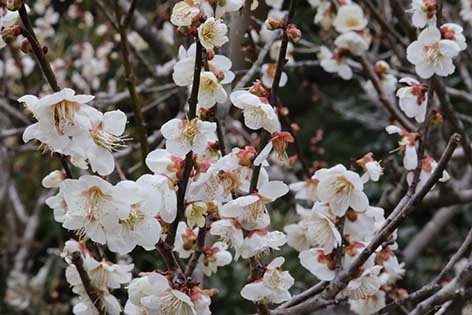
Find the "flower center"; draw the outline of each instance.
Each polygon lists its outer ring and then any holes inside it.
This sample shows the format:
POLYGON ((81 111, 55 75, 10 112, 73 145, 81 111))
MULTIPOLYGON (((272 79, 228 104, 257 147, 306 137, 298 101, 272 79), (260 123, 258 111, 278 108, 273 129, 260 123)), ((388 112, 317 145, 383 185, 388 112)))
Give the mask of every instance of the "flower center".
POLYGON ((345 177, 343 176, 338 176, 335 183, 335 188, 336 194, 341 194, 350 195, 352 192, 354 188, 354 187, 350 181, 345 177))
POLYGON ((134 204, 132 205, 131 206, 131 210, 127 218, 125 219, 121 219, 120 218, 119 223, 127 226, 130 230, 134 230, 135 226, 139 223, 144 220, 144 215, 139 204, 134 204))
POLYGON ((98 186, 94 186, 85 192, 84 192, 87 197, 88 217, 90 221, 92 221, 96 219, 95 214, 99 209, 103 203, 110 200, 112 196, 105 194, 98 186))
POLYGON ((359 25, 359 21, 358 19, 353 17, 348 17, 350 18, 347 18, 346 22, 346 26, 351 28, 355 27, 359 25))
POLYGON ((106 149, 110 152, 117 151, 125 147, 124 142, 129 139, 125 137, 117 136, 103 129, 102 122, 97 127, 91 130, 90 132, 92 139, 96 145, 106 149))
POLYGON ((197 122, 197 118, 194 119, 190 121, 184 121, 182 135, 185 141, 193 145, 195 138, 198 134, 199 132, 199 128, 197 122))
POLYGON ((434 65, 436 64, 438 60, 441 55, 439 48, 439 44, 437 43, 424 47, 425 55, 427 62, 434 65))
POLYGON ((53 105, 53 114, 55 127, 58 132, 63 136, 65 129, 66 129, 75 125, 74 118, 75 114, 78 110, 80 106, 78 103, 72 102, 65 100, 53 105))

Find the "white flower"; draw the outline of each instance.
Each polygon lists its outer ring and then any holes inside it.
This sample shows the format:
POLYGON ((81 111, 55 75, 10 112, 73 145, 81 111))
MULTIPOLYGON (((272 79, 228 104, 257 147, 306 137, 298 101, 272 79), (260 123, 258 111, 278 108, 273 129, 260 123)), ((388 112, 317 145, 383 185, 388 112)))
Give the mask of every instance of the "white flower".
POLYGON ((396 94, 399 99, 399 105, 402 111, 410 118, 415 118, 416 121, 420 123, 424 121, 426 115, 427 103, 427 87, 416 80, 411 78, 402 78, 399 82, 408 84, 408 86, 398 89, 396 94))
POLYGON ((196 154, 200 154, 204 152, 209 142, 216 140, 216 124, 210 122, 202 121, 197 118, 190 120, 183 120, 175 118, 165 123, 161 128, 162 135, 166 140, 166 149, 172 154, 181 157, 192 151, 196 154))
POLYGON ((270 217, 266 208, 266 204, 273 201, 286 194, 289 190, 287 185, 280 181, 272 181, 263 185, 258 192, 247 196, 240 197, 225 204, 220 210, 220 215, 224 217, 235 218, 239 221, 243 228, 247 230, 261 229, 267 227, 270 223, 270 217))
MULTIPOLYGON (((16 22, 19 16, 18 12, 16 11, 10 11, 3 8, 1 8, 0 13, 0 30, 13 26, 16 22)), ((6 46, 6 44, 3 40, 1 36, 0 37, 0 49, 6 46)))
POLYGON ((179 253, 180 257, 185 259, 190 257, 194 251, 195 247, 196 240, 198 233, 198 228, 193 229, 187 226, 187 225, 184 221, 180 221, 177 229, 174 247, 174 250, 179 253))
POLYGON ((100 262, 97 261, 89 255, 86 255, 83 264, 83 266, 90 278, 92 285, 96 288, 102 289, 104 288, 115 289, 119 288, 123 284, 129 283, 131 280, 131 271, 134 267, 133 263, 129 265, 124 265, 114 264, 108 261, 104 260, 100 262))
POLYGON ((341 78, 345 80, 349 80, 352 78, 353 74, 352 70, 348 64, 348 58, 344 57, 342 51, 340 51, 333 53, 325 46, 320 46, 320 53, 317 55, 320 60, 320 64, 323 69, 327 72, 332 73, 337 73, 341 78))
POLYGON ((384 267, 384 272, 381 276, 386 276, 386 283, 393 283, 397 280, 402 277, 405 272, 404 263, 399 263, 398 259, 392 249, 387 247, 376 254, 376 261, 384 267))
POLYGON ((216 19, 212 17, 210 17, 202 24, 198 28, 198 36, 202 46, 208 49, 218 48, 225 44, 230 39, 226 36, 227 32, 227 27, 220 19, 216 19))
MULTIPOLYGON (((419 182, 417 188, 418 189, 425 185, 427 181, 436 168, 438 163, 431 157, 429 156, 424 157, 424 158, 422 162, 422 166, 419 178, 419 182)), ((439 182, 444 182, 448 181, 450 177, 447 171, 443 170, 441 178, 440 177, 439 182)), ((412 171, 407 174, 407 182, 409 186, 412 184, 414 175, 412 171)))
POLYGON ((311 0, 309 2, 311 6, 317 9, 313 22, 320 25, 324 29, 329 29, 333 23, 333 21, 335 14, 334 10, 332 8, 331 2, 327 0, 311 0))
POLYGON ((223 219, 212 223, 210 230, 210 234, 215 236, 219 236, 225 244, 231 245, 237 252, 242 245, 244 240, 242 229, 240 224, 236 220, 228 219, 223 219))
POLYGON ((304 200, 314 201, 318 201, 319 200, 317 192, 318 180, 314 179, 313 175, 312 177, 304 181, 296 182, 289 185, 290 190, 291 190, 296 193, 295 195, 295 199, 304 200))
POLYGON ((316 247, 322 248, 325 254, 329 254, 330 253, 341 244, 341 235, 335 225, 334 220, 335 218, 328 207, 316 201, 311 211, 307 211, 307 215, 299 223, 307 232, 307 237, 312 245, 316 247))
POLYGON ((214 273, 216 273, 218 268, 225 266, 231 263, 232 259, 231 252, 227 251, 228 245, 223 242, 216 242, 209 248, 204 250, 203 265, 203 272, 206 276, 210 276, 214 273))
POLYGON ((53 171, 43 178, 42 182, 42 186, 46 188, 55 188, 59 187, 62 182, 63 182, 65 178, 65 174, 62 171, 56 170, 54 171, 53 171))
POLYGON ((42 142, 49 150, 67 155, 71 155, 71 137, 78 134, 84 130, 80 129, 87 123, 87 116, 84 109, 90 109, 91 107, 85 104, 91 101, 95 97, 88 95, 75 95, 75 92, 71 89, 66 88, 58 92, 45 96, 40 99, 32 95, 26 95, 17 100, 21 103, 24 103, 28 109, 33 113, 38 122, 26 128, 23 134, 23 139, 26 143, 32 139, 36 139, 42 142))
POLYGON ((176 180, 180 177, 180 174, 183 169, 184 163, 184 159, 180 157, 172 156, 167 150, 163 149, 156 149, 150 152, 147 156, 145 162, 147 166, 150 170, 156 174, 163 175, 171 179, 176 180))
POLYGON ((188 26, 192 25, 193 21, 198 17, 200 13, 200 9, 194 5, 194 2, 190 0, 186 1, 181 1, 176 3, 173 8, 170 20, 172 24, 179 27, 182 26, 188 26))
MULTIPOLYGON (((277 61, 279 57, 282 41, 280 40, 276 40, 272 45, 269 52, 270 58, 275 61, 277 61)), ((286 64, 290 64, 294 62, 293 51, 294 53, 294 47, 292 43, 288 41, 286 56, 284 57, 288 60, 286 64)))
POLYGON ((360 35, 353 31, 349 31, 338 36, 334 42, 337 48, 343 48, 349 50, 352 54, 360 56, 366 51, 368 50, 369 46, 368 42, 360 35))
POLYGON ((196 226, 200 228, 204 227, 205 225, 205 219, 208 213, 208 207, 206 203, 204 202, 197 201, 190 204, 186 207, 185 212, 185 216, 187 220, 187 222, 190 228, 192 228, 196 226))
POLYGON ((453 73, 455 69, 452 58, 457 56, 460 50, 460 48, 457 43, 449 39, 441 39, 441 32, 434 26, 430 26, 419 34, 418 39, 409 45, 407 49, 407 58, 409 62, 415 65, 416 73, 422 78, 426 79, 435 74, 442 76, 447 76, 453 73))
POLYGON ((460 15, 465 22, 471 23, 472 21, 472 2, 471 4, 469 0, 461 0, 461 8, 460 15))
POLYGON ((287 236, 287 244, 291 247, 298 251, 303 251, 309 249, 311 246, 311 240, 308 234, 309 230, 306 226, 298 224, 289 224, 284 227, 284 231, 287 236))
POLYGON ((156 204, 156 209, 160 218, 167 223, 171 223, 175 220, 177 213, 177 204, 176 191, 177 189, 171 179, 162 175, 155 175, 145 174, 138 179, 137 182, 140 186, 152 191, 152 197, 146 199, 146 201, 150 203, 147 207, 152 207, 156 204))
POLYGON ((114 169, 115 163, 112 152, 120 149, 124 147, 124 142, 125 138, 122 136, 125 130, 127 119, 126 114, 120 110, 110 111, 103 114, 96 110, 88 110, 88 122, 87 127, 88 133, 81 133, 73 139, 73 144, 79 151, 80 156, 85 156, 89 162, 93 171, 103 176, 109 175, 114 169))
POLYGON ((217 103, 221 103, 225 102, 227 98, 227 94, 225 90, 218 80, 213 72, 209 71, 203 71, 200 75, 200 84, 198 92, 198 102, 199 106, 206 108, 211 108, 217 103))
POLYGON ((153 272, 146 276, 133 280, 129 286, 129 299, 125 307, 125 313, 130 315, 159 314, 163 315, 172 314, 198 315, 192 301, 188 295, 180 291, 171 288, 166 277, 155 272, 153 272))
POLYGON ((244 1, 240 0, 220 0, 216 2, 215 18, 222 18, 224 14, 240 10, 244 3, 244 1))
POLYGON ((362 211, 368 208, 369 202, 363 190, 363 182, 357 173, 348 170, 342 165, 339 164, 329 169, 320 169, 315 174, 315 178, 319 180, 317 191, 321 202, 328 203, 330 208, 335 215, 340 216, 344 215, 348 208, 350 207, 357 211, 362 211))
POLYGON ((405 169, 409 170, 413 170, 417 167, 418 161, 416 147, 416 134, 414 133, 407 132, 403 130, 397 126, 393 125, 390 125, 385 128, 387 133, 392 134, 397 133, 403 137, 399 143, 401 151, 404 153, 403 162, 405 169))
POLYGON ((333 22, 333 25, 338 32, 343 33, 350 31, 359 31, 365 28, 368 22, 364 15, 362 8, 358 5, 354 3, 350 3, 352 4, 343 5, 339 8, 336 17, 333 22))
POLYGON ((375 219, 372 212, 368 209, 363 212, 357 212, 352 210, 348 210, 346 214, 346 218, 344 226, 343 234, 348 237, 350 241, 359 241, 357 242, 367 241, 371 239, 374 233, 375 229, 375 219))
MULTIPOLYGON (((262 84, 267 88, 271 88, 273 83, 277 66, 274 62, 270 64, 266 64, 262 65, 261 71, 262 75, 261 80, 262 84)), ((286 85, 288 79, 286 73, 282 72, 279 84, 280 88, 286 85)))
POLYGON ((80 237, 87 237, 100 244, 105 244, 106 240, 105 228, 110 229, 118 224, 119 219, 124 219, 128 216, 129 210, 129 204, 124 204, 113 199, 114 187, 109 183, 97 176, 85 175, 76 180, 74 179, 67 179, 60 185, 60 192, 63 193, 63 197, 68 210, 63 223, 64 228, 71 230, 75 230, 80 237))
POLYGON ((441 34, 443 39, 446 39, 454 41, 459 47, 461 51, 465 50, 467 48, 466 39, 464 35, 463 34, 463 30, 462 26, 459 25, 454 23, 445 23, 447 24, 443 24, 440 28, 441 34))
POLYGON ((361 178, 365 184, 367 182, 370 180, 377 182, 382 174, 383 174, 383 169, 378 161, 375 160, 372 152, 368 152, 370 153, 365 154, 362 158, 356 161, 357 164, 362 167, 365 173, 364 173, 361 178))
POLYGON ((288 272, 281 269, 281 266, 284 262, 284 258, 280 257, 276 257, 266 268, 266 270, 261 280, 257 280, 244 286, 240 293, 242 297, 248 300, 256 302, 266 302, 278 304, 282 303, 290 299, 291 295, 289 291, 290 287, 294 285, 294 279, 288 272))
POLYGON ((434 0, 433 1, 429 0, 412 0, 412 7, 409 11, 413 13, 412 18, 412 23, 415 27, 422 28, 427 24, 432 25, 436 24, 436 18, 437 2, 434 0))
MULTIPOLYGON (((266 230, 255 230, 245 239, 240 249, 241 256, 244 260, 262 253, 270 249, 279 250, 279 247, 286 243, 286 238, 285 234, 279 231, 272 231, 270 232, 266 230)), ((237 254, 236 252, 235 259, 238 258, 237 254)))
POLYGON ((345 290, 347 295, 352 299, 365 299, 374 294, 378 292, 380 287, 382 284, 379 274, 383 267, 376 265, 363 271, 363 272, 358 278, 351 280, 345 290))
MULTIPOLYGON (((116 186, 114 196, 117 201, 130 204, 129 212, 127 217, 119 220, 118 226, 113 226, 113 230, 106 230, 107 234, 107 243, 110 250, 121 254, 125 254, 131 252, 137 244, 147 250, 151 250, 155 249, 155 244, 159 241, 161 233, 161 228, 160 224, 156 218, 160 205, 161 206, 159 197, 153 189, 138 179, 137 183, 129 180, 119 182, 116 186)), ((153 175, 143 175, 147 177, 153 175)))
POLYGON ((352 311, 359 315, 368 315, 378 311, 386 306, 385 299, 385 292, 380 290, 373 294, 369 296, 364 299, 348 299, 352 311))
MULTIPOLYGON (((191 86, 193 79, 193 69, 195 61, 196 45, 194 42, 187 50, 182 46, 179 47, 179 61, 173 66, 173 74, 172 76, 175 83, 180 86, 191 86)), ((220 84, 228 84, 232 82, 235 76, 230 70, 232 66, 231 60, 225 56, 216 54, 213 58, 208 61, 209 70, 213 72, 220 81, 220 84)))
POLYGON ((271 133, 278 131, 281 129, 279 120, 272 106, 268 103, 266 99, 263 99, 247 91, 239 90, 241 91, 235 91, 229 96, 233 105, 243 111, 245 125, 252 130, 256 130, 263 128, 271 133))
POLYGON ((323 281, 330 281, 334 279, 336 274, 336 264, 332 255, 325 255, 322 249, 318 248, 312 248, 314 249, 305 250, 300 253, 299 257, 301 265, 310 271, 314 275, 319 279, 323 281))

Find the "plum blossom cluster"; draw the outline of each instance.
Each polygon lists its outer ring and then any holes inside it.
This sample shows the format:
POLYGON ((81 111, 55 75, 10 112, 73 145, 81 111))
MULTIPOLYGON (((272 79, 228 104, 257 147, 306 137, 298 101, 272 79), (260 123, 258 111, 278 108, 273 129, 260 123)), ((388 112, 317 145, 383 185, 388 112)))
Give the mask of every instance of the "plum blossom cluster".
POLYGON ((339 34, 334 41, 335 49, 331 50, 325 46, 321 46, 318 56, 321 66, 326 72, 335 73, 345 80, 350 80, 353 76, 353 72, 351 66, 352 62, 352 56, 360 56, 368 50, 372 39, 369 31, 367 27, 368 21, 362 8, 356 3, 349 1, 342 1, 338 9, 334 8, 331 1, 325 0, 310 1, 311 5, 316 8, 317 12, 314 19, 315 24, 320 24, 326 30, 332 29, 339 34))
POLYGON ((112 152, 123 148, 126 139, 124 135, 127 119, 126 114, 119 110, 109 111, 104 114, 88 104, 95 98, 90 95, 76 95, 74 90, 67 88, 60 91, 39 98, 33 95, 26 95, 17 100, 24 104, 37 121, 26 129, 23 135, 23 140, 27 142, 34 139, 39 141, 43 150, 48 151, 70 157, 70 161, 76 166, 85 169, 90 165, 92 171, 102 175, 108 175, 113 171, 115 166, 112 152))
MULTIPOLYGON (((285 226, 289 246, 300 252, 299 257, 301 265, 322 281, 330 281, 334 279, 338 271, 349 266, 382 226, 385 220, 383 209, 369 205, 369 201, 364 191, 364 184, 370 181, 378 181, 382 173, 382 168, 378 161, 374 160, 372 152, 357 161, 358 165, 363 169, 364 174, 361 176, 357 173, 346 169, 343 165, 337 165, 328 169, 320 169, 308 180, 291 184, 289 188, 296 193, 295 198, 304 203, 313 203, 313 207, 309 209, 297 205, 297 211, 301 218, 299 222, 285 226)), ((348 284, 341 294, 347 297, 352 310, 359 314, 368 314, 376 311, 385 306, 385 289, 404 273, 403 264, 399 263, 395 251, 398 247, 393 234, 390 244, 383 246, 364 263, 360 271, 348 284)))

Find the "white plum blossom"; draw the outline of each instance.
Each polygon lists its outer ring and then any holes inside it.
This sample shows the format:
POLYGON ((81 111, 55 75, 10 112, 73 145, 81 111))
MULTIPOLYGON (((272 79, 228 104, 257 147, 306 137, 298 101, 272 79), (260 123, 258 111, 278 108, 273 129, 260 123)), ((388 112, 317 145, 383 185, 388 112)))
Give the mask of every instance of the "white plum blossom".
POLYGON ((323 29, 328 29, 332 26, 335 15, 331 2, 328 0, 310 0, 309 2, 312 7, 316 8, 316 13, 314 17, 314 21, 312 21, 316 24, 320 24, 323 29))
POLYGON ((416 134, 414 133, 407 132, 403 130, 397 126, 393 125, 390 125, 385 128, 388 134, 394 134, 396 133, 402 136, 400 143, 399 141, 400 148, 404 155, 403 158, 403 164, 406 170, 414 170, 418 164, 418 160, 416 146, 416 134))
POLYGON ((336 17, 333 22, 333 25, 338 32, 343 33, 350 31, 361 31, 366 27, 368 22, 364 15, 362 8, 358 5, 354 3, 349 3, 351 4, 342 5, 338 10, 336 17))
POLYGON ((165 149, 157 149, 150 152, 146 157, 145 163, 150 170, 156 174, 163 175, 171 179, 176 180, 180 177, 180 174, 183 168, 184 162, 184 158, 174 156, 165 149))
POLYGON ((453 73, 455 69, 452 59, 459 54, 460 48, 456 42, 450 39, 441 39, 441 33, 439 29, 434 26, 429 26, 420 33, 417 40, 410 44, 407 49, 407 58, 409 62, 415 65, 416 72, 421 78, 426 79, 435 74, 439 76, 447 76, 453 73))
POLYGON ((95 98, 90 95, 76 95, 74 90, 66 88, 58 92, 45 96, 40 99, 32 95, 26 95, 17 100, 21 103, 24 103, 29 111, 31 111, 38 122, 31 125, 26 128, 23 134, 23 139, 26 143, 32 139, 37 139, 49 150, 67 155, 72 155, 71 141, 71 137, 79 134, 83 131, 82 129, 87 123, 88 117, 86 113, 86 109, 92 108, 86 104, 95 98))
POLYGON ((334 42, 337 48, 341 48, 346 49, 355 55, 359 56, 369 49, 369 44, 362 36, 357 33, 353 31, 349 31, 338 36, 334 42))
POLYGON ((466 39, 464 35, 463 34, 463 27, 455 23, 447 23, 442 25, 441 24, 440 31, 443 39, 446 39, 454 41, 459 47, 461 52, 467 48, 466 39))
POLYGON ((412 0, 412 7, 409 11, 413 13, 412 16, 412 23, 415 27, 422 28, 426 26, 427 24, 430 25, 436 24, 436 12, 438 8, 436 0, 412 0))
POLYGON ((373 157, 373 153, 369 152, 360 159, 355 162, 364 169, 364 173, 361 177, 361 178, 365 184, 369 180, 376 182, 380 179, 380 177, 383 173, 383 169, 379 162, 374 159, 373 157))
MULTIPOLYGON (((275 61, 278 60, 282 43, 282 41, 280 40, 276 40, 272 45, 269 52, 270 58, 275 61)), ((294 62, 294 58, 293 55, 294 51, 294 47, 292 43, 288 41, 286 56, 284 57, 288 60, 286 64, 290 64, 294 62)))
POLYGON ((314 275, 319 279, 323 281, 330 281, 334 279, 336 274, 336 264, 334 258, 330 255, 325 255, 323 249, 317 248, 311 248, 313 249, 304 250, 299 254, 300 264, 307 269, 314 275))
MULTIPOLYGON (((262 253, 270 249, 277 250, 286 243, 286 235, 279 231, 255 230, 253 230, 248 237, 245 238, 243 243, 240 249, 240 254, 243 259, 247 259, 262 253)), ((239 258, 238 257, 238 252, 236 252, 235 259, 239 258)))
POLYGON ((202 24, 198 28, 198 36, 201 43, 204 48, 210 49, 217 48, 222 46, 229 41, 228 37, 226 35, 228 30, 226 25, 219 19, 215 19, 214 17, 210 17, 202 24))
POLYGON ((213 72, 209 71, 203 71, 200 76, 200 84, 198 92, 198 102, 199 106, 206 108, 211 108, 217 103, 224 103, 227 99, 227 94, 225 90, 213 72))
POLYGON ((123 134, 125 130, 127 119, 126 114, 120 110, 110 111, 103 114, 96 110, 87 110, 88 119, 85 127, 88 132, 77 135, 73 140, 73 144, 78 151, 80 156, 86 157, 93 171, 103 176, 109 175, 114 170, 115 162, 112 153, 124 147, 124 139, 123 134))
POLYGON ((290 190, 294 192, 295 192, 295 199, 302 200, 308 200, 314 202, 319 200, 317 192, 318 180, 314 178, 314 176, 310 177, 312 178, 307 179, 304 181, 296 182, 289 185, 290 190))
POLYGON ((129 299, 125 307, 125 314, 131 315, 140 314, 176 314, 197 315, 194 304, 188 295, 181 291, 171 288, 166 277, 155 272, 150 273, 150 274, 140 278, 134 279, 129 286, 129 299))
MULTIPOLYGON (((429 178, 436 168, 438 163, 431 157, 429 156, 425 156, 422 162, 422 166, 419 178, 418 186, 416 187, 421 188, 426 183, 429 178)), ((447 171, 443 170, 441 178, 437 181, 441 182, 445 182, 448 181, 450 177, 447 171)), ((412 184, 414 176, 413 172, 409 172, 407 176, 407 182, 409 186, 412 184)))
POLYGON ((219 236, 225 243, 232 246, 237 252, 242 245, 244 240, 243 232, 240 223, 233 219, 222 219, 212 223, 210 230, 210 234, 215 236, 219 236))
MULTIPOLYGON (((382 60, 378 60, 375 65, 375 72, 379 80, 379 82, 382 87, 384 92, 393 102, 396 89, 397 89, 397 79, 394 75, 390 73, 390 67, 388 63, 382 60)), ((377 91, 374 85, 370 79, 363 86, 367 93, 369 97, 373 99, 373 100, 377 100, 379 96, 377 91)))
POLYGON ((399 83, 405 83, 409 86, 399 88, 396 94, 399 99, 399 105, 401 110, 405 113, 407 117, 412 118, 421 123, 425 120, 427 107, 427 86, 423 84, 412 78, 407 77, 400 79, 399 83))
POLYGON ((309 230, 306 225, 296 224, 289 224, 284 227, 284 231, 287 237, 287 244, 291 247, 300 252, 306 250, 310 248, 312 243, 309 234, 308 236, 309 230))
MULTIPOLYGON (((151 185, 146 185, 146 182, 139 179, 135 182, 127 180, 119 182, 115 188, 115 199, 124 203, 130 204, 129 212, 127 217, 119 220, 118 226, 113 226, 112 230, 107 231, 107 243, 110 250, 116 252, 123 254, 131 252, 137 244, 147 250, 151 250, 155 249, 155 244, 159 241, 161 233, 161 227, 156 216, 161 205, 159 195, 154 192, 151 185)), ((144 176, 151 176, 153 175, 142 175, 144 176)))
POLYGON ((288 271, 284 271, 280 268, 284 262, 284 258, 281 257, 277 257, 267 266, 262 279, 256 281, 245 285, 241 291, 241 296, 248 300, 256 302, 266 302, 278 304, 282 303, 290 299, 291 297, 289 290, 294 284, 294 280, 288 271))
POLYGON ((469 24, 472 23, 472 3, 468 0, 461 0, 461 8, 460 15, 464 21, 468 22, 469 24))
POLYGON ((204 255, 202 259, 203 273, 208 277, 217 272, 217 268, 225 266, 231 263, 232 259, 231 252, 227 251, 228 245, 223 242, 216 242, 211 247, 204 249, 204 255))
MULTIPOLYGON (((13 26, 16 22, 19 16, 18 12, 16 11, 10 11, 3 8, 0 8, 0 30, 13 26)), ((0 37, 0 49, 6 46, 6 44, 3 39, 1 35, 0 37)))
MULTIPOLYGON (((175 83, 180 86, 191 86, 193 79, 193 69, 195 61, 196 45, 194 42, 187 50, 182 46, 179 47, 178 60, 174 66, 172 76, 175 83)), ((208 62, 209 70, 214 73, 220 81, 220 84, 228 84, 232 82, 235 76, 233 72, 230 71, 232 64, 231 60, 225 56, 216 54, 208 62)))
POLYGON ((379 289, 382 284, 381 278, 379 276, 380 271, 382 270, 382 266, 375 265, 363 271, 359 277, 354 279, 349 282, 347 288, 346 286, 345 293, 352 299, 365 299, 374 294, 378 292, 379 289))
POLYGON ((194 251, 194 247, 196 242, 196 240, 198 233, 198 228, 193 229, 187 226, 186 222, 180 221, 178 225, 174 247, 174 250, 179 253, 179 256, 184 259, 189 258, 194 251))
POLYGON ((272 181, 263 185, 258 192, 247 196, 243 196, 229 202, 222 206, 220 213, 223 217, 232 218, 236 218, 243 228, 247 230, 261 229, 267 227, 270 223, 270 217, 266 208, 266 204, 273 201, 286 194, 289 190, 287 185, 280 181, 272 181))
POLYGON ((192 151, 196 154, 200 154, 204 152, 209 142, 216 141, 216 124, 214 123, 203 121, 197 118, 190 120, 183 120, 176 118, 165 123, 161 128, 162 135, 166 140, 166 149, 172 154, 181 157, 192 151))
POLYGON ((342 79, 347 80, 352 79, 353 73, 348 63, 348 58, 345 57, 345 53, 341 50, 336 50, 335 53, 331 52, 327 47, 321 45, 320 49, 320 53, 318 55, 320 62, 321 67, 327 72, 331 73, 335 73, 339 75, 342 79))
POLYGON ((278 131, 281 129, 279 120, 272 106, 268 103, 267 99, 259 97, 247 91, 239 90, 241 91, 235 91, 229 96, 233 105, 243 111, 245 125, 251 129, 256 130, 263 128, 271 133, 278 131))
POLYGON ((105 244, 106 240, 105 230, 111 228, 116 227, 120 219, 126 219, 129 213, 129 204, 118 202, 114 197, 114 188, 111 184, 97 176, 84 175, 77 179, 66 179, 60 186, 60 191, 63 195, 64 201, 64 205, 67 209, 63 224, 64 228, 75 231, 79 236, 88 238, 100 244, 105 244))
POLYGON ((224 14, 237 11, 240 10, 244 3, 244 1, 240 0, 221 0, 216 2, 216 6, 215 15, 216 18, 222 18, 224 14))
POLYGON ((352 311, 359 315, 368 315, 378 311, 386 306, 385 299, 386 294, 383 290, 378 290, 377 292, 369 296, 364 299, 350 299, 348 300, 350 307, 352 311))
POLYGON ((330 253, 341 244, 341 235, 335 225, 335 217, 329 208, 319 202, 315 202, 313 209, 304 211, 306 213, 303 218, 299 223, 303 230, 307 231, 306 235, 309 240, 311 245, 315 247, 322 248, 325 254, 329 254, 330 253))
POLYGON ((328 203, 330 208, 335 215, 340 216, 344 215, 348 208, 350 207, 357 211, 363 211, 368 207, 369 203, 368 199, 363 190, 364 185, 360 177, 357 173, 348 170, 342 165, 339 164, 329 169, 320 169, 315 174, 315 178, 319 180, 317 191, 321 202, 328 203))
POLYGON ((194 1, 190 0, 182 1, 178 2, 174 5, 170 19, 171 23, 178 27, 183 26, 188 26, 192 25, 193 21, 198 17, 200 13, 200 9, 195 5, 194 1))
MULTIPOLYGON (((265 88, 271 88, 273 83, 277 66, 274 62, 269 64, 263 64, 261 68, 262 78, 261 76, 261 81, 265 88)), ((282 72, 279 84, 280 88, 281 87, 285 86, 288 80, 287 74, 284 72, 282 72)))

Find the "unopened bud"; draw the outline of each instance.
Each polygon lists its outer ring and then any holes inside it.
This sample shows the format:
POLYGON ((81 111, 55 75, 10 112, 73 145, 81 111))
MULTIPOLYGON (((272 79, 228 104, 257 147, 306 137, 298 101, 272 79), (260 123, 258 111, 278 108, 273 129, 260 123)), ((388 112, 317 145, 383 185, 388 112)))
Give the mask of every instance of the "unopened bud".
POLYGON ((390 67, 386 61, 380 60, 381 61, 377 61, 375 65, 375 71, 378 75, 382 75, 387 73, 390 69, 390 67))
POLYGON ((215 54, 214 50, 212 49, 206 49, 206 54, 207 60, 212 60, 214 58, 215 54))
POLYGON ((46 55, 48 52, 48 46, 43 46, 42 49, 44 54, 46 55))
POLYGON ((5 3, 6 8, 11 11, 16 11, 20 9, 23 5, 24 4, 24 0, 6 0, 5 3))
POLYGON ((299 41, 301 39, 302 35, 302 34, 299 28, 294 24, 289 24, 287 27, 286 32, 288 37, 291 41, 295 43, 299 41))
POLYGON ((55 170, 43 178, 42 182, 42 186, 46 188, 57 188, 64 181, 65 177, 64 173, 62 171, 56 170, 55 170))
POLYGON ((265 24, 268 30, 272 30, 271 31, 283 28, 285 26, 285 22, 279 19, 272 17, 271 18, 270 16, 266 19, 265 24))
POLYGON ((26 38, 25 38, 21 41, 21 45, 20 48, 23 53, 28 54, 32 53, 32 47, 28 39, 26 38))
POLYGON ((258 80, 256 80, 253 84, 253 85, 249 90, 249 92, 257 96, 267 98, 269 95, 269 91, 263 87, 262 83, 258 80))
POLYGON ((438 111, 433 111, 431 121, 431 126, 434 128, 436 128, 442 125, 444 119, 441 113, 437 112, 438 111))
POLYGON ((18 35, 20 35, 22 31, 21 27, 18 25, 13 25, 13 26, 6 28, 1 31, 2 38, 5 43, 9 44, 15 41, 18 35))

